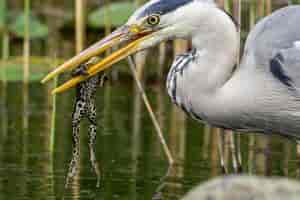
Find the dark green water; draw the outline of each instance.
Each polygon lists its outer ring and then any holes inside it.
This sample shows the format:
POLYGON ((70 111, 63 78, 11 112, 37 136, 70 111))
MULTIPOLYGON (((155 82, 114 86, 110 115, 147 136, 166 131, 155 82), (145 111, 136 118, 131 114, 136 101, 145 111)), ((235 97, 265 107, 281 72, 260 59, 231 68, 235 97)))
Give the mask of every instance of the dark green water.
MULTIPOLYGON (((1 104, 0 161, 0 199, 6 200, 75 199, 85 200, 92 199, 150 200, 155 196, 159 187, 163 184, 162 191, 163 199, 177 200, 194 186, 222 173, 218 164, 216 134, 204 134, 203 130, 204 126, 189 119, 184 124, 175 113, 165 92, 163 83, 149 84, 147 91, 156 113, 160 113, 159 118, 169 145, 178 164, 166 180, 161 181, 168 169, 168 164, 147 112, 136 96, 131 82, 124 81, 110 84, 99 90, 97 99, 99 128, 97 140, 97 158, 101 165, 103 177, 100 188, 96 188, 96 178, 91 169, 87 141, 87 127, 83 124, 81 132, 81 151, 80 172, 70 189, 64 190, 65 178, 72 152, 71 121, 72 104, 74 94, 71 92, 58 96, 56 126, 54 149, 50 147, 51 140, 50 131, 51 112, 46 87, 36 83, 30 85, 28 113, 29 126, 27 130, 22 129, 22 122, 24 118, 22 100, 22 85, 18 83, 9 83, 7 90, 7 101, 5 105, 1 104)), ((255 146, 249 146, 249 136, 242 136, 241 141, 244 172, 264 175, 296 177, 297 168, 295 144, 278 137, 268 140, 262 137, 255 136, 255 146)))

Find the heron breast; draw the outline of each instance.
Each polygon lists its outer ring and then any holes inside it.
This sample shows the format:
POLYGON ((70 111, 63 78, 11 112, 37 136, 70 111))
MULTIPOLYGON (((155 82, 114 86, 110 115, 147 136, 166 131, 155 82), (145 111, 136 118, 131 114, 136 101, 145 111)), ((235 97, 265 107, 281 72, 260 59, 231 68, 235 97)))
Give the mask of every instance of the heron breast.
POLYGON ((184 54, 178 55, 175 59, 168 74, 167 83, 166 82, 168 94, 171 98, 172 102, 178 106, 185 112, 192 117, 198 120, 202 120, 202 118, 194 112, 193 112, 191 104, 187 100, 187 95, 185 94, 184 85, 184 80, 185 73, 189 68, 190 65, 194 60, 196 56, 196 50, 194 49, 189 52, 184 54))

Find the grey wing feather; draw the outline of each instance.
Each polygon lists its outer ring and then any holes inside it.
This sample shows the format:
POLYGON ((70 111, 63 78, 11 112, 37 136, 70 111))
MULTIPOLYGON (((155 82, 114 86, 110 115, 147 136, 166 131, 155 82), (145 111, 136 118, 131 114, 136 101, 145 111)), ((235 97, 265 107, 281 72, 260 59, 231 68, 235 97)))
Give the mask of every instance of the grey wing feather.
MULTIPOLYGON (((247 40, 245 48, 245 55, 250 55, 255 58, 255 62, 257 67, 268 66, 271 59, 272 59, 278 54, 280 50, 289 48, 293 47, 295 42, 300 40, 300 6, 289 6, 276 11, 271 15, 267 17, 260 21, 250 33, 247 40)), ((264 68, 264 70, 269 72, 269 68, 264 68)))
POLYGON ((270 70, 272 73, 274 77, 275 77, 291 89, 295 90, 300 91, 300 47, 295 46, 290 48, 280 50, 270 61, 270 70))

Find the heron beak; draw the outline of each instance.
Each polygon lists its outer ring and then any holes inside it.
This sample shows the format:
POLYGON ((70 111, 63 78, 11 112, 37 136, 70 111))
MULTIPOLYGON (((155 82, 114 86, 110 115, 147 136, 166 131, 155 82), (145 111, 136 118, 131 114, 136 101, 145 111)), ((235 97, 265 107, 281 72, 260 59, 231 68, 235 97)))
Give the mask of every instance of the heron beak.
POLYGON ((141 30, 138 26, 123 26, 115 31, 111 34, 69 60, 48 74, 41 82, 44 83, 50 80, 56 76, 68 70, 71 70, 77 67, 81 64, 87 61, 93 57, 98 56, 102 54, 107 50, 115 46, 122 44, 126 42, 127 44, 107 57, 101 60, 97 63, 89 66, 88 67, 86 75, 75 76, 65 83, 52 91, 53 94, 63 92, 75 86, 79 83, 85 80, 110 67, 114 64, 127 57, 137 52, 139 44, 143 41, 148 39, 152 32, 152 31, 141 30))

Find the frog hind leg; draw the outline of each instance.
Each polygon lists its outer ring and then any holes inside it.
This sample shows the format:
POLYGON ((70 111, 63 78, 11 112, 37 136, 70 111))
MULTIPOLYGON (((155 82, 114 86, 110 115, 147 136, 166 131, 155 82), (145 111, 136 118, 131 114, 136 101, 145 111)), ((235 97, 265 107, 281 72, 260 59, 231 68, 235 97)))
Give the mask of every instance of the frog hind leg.
POLYGON ((76 99, 76 101, 74 111, 72 117, 72 122, 73 150, 72 158, 69 165, 69 168, 66 180, 65 188, 68 188, 69 185, 75 176, 76 175, 80 157, 80 123, 86 112, 86 103, 84 100, 80 99, 76 99))
POLYGON ((92 99, 89 101, 88 110, 89 108, 88 114, 88 118, 90 122, 88 133, 89 135, 89 144, 90 156, 90 160, 92 167, 96 174, 97 178, 97 187, 100 187, 101 172, 99 168, 99 165, 97 161, 94 148, 96 140, 97 131, 96 112, 96 108, 94 99, 92 99))

